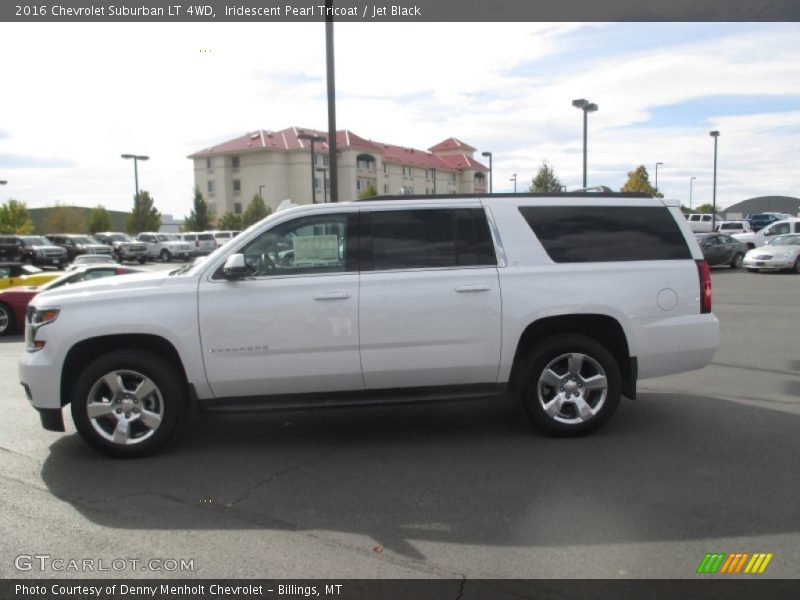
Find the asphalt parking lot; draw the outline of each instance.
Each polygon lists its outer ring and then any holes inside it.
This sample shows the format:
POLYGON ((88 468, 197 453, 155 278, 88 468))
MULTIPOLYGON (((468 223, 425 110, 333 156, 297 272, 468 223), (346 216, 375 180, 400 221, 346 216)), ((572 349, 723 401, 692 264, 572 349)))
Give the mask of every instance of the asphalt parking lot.
POLYGON ((64 576, 337 578, 410 577, 565 578, 692 578, 706 552, 767 552, 775 555, 762 577, 796 578, 800 561, 800 439, 799 275, 757 274, 721 269, 713 271, 714 311, 721 321, 721 346, 712 364, 702 371, 640 382, 640 398, 624 402, 614 419, 599 434, 581 439, 551 439, 534 432, 519 408, 510 401, 200 418, 187 427, 176 445, 160 456, 134 461, 110 460, 91 451, 68 424, 67 434, 44 432, 17 382, 16 359, 23 350, 22 336, 0 337, 0 540, 0 576, 7 578, 64 576), (192 559, 193 570, 185 572, 143 571, 138 567, 111 573, 17 570, 18 555, 44 555, 65 559, 192 559))

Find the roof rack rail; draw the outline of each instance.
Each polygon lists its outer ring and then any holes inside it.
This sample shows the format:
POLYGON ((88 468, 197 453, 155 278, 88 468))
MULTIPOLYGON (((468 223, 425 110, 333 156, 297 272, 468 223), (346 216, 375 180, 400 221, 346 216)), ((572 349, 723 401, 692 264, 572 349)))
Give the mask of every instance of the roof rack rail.
POLYGON ((454 194, 419 195, 415 194, 380 195, 364 198, 353 199, 358 202, 400 200, 427 200, 431 201, 458 200, 473 198, 545 198, 564 197, 572 195, 581 195, 597 197, 632 198, 653 198, 650 194, 635 192, 616 192, 605 186, 581 189, 564 192, 534 192, 512 193, 476 193, 454 194))

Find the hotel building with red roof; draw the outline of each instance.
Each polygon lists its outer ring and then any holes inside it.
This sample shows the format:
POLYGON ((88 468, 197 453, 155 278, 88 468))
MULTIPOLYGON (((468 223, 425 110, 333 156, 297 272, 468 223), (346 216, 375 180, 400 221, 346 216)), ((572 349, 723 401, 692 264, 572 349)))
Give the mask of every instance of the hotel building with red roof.
MULTIPOLYGON (((194 153, 188 157, 193 161, 195 183, 218 216, 227 212, 242 213, 254 195, 261 194, 267 206, 274 210, 281 201, 288 198, 298 205, 312 203, 311 164, 311 146, 308 140, 300 139, 301 133, 322 137, 326 140, 314 143, 314 181, 316 202, 324 202, 329 195, 328 155, 327 132, 291 127, 280 131, 258 130, 194 153)), ((475 148, 455 138, 446 139, 425 151, 417 149, 367 140, 348 130, 343 130, 336 133, 339 201, 353 200, 371 184, 380 195, 419 194, 486 193, 488 189, 488 168, 473 158, 475 148)))

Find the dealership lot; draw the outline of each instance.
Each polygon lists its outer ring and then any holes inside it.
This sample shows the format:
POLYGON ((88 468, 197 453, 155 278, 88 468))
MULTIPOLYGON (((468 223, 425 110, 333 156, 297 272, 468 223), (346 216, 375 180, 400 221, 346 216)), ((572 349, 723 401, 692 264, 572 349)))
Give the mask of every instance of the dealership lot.
MULTIPOLYGON (((721 346, 711 366, 701 371, 640 382, 640 399, 624 402, 615 418, 597 435, 581 439, 552 439, 533 432, 521 410, 509 401, 198 418, 167 453, 145 460, 121 461, 101 457, 80 441, 69 424, 67 435, 44 432, 16 380, 16 357, 24 351, 21 335, 0 339, 0 477, 0 538, 0 574, 4 577, 78 576, 309 577, 692 577, 706 552, 767 552, 775 554, 763 577, 796 577, 800 560, 799 462, 800 368, 798 309, 799 275, 757 274, 721 269, 713 271, 714 310, 721 322, 721 346), (93 562, 94 571, 58 571, 51 558, 93 562), (172 571, 163 566, 184 561, 192 561, 191 569, 172 571), (97 572, 102 558, 108 568, 116 558, 123 569, 97 572), (20 556, 49 555, 48 561, 18 560, 20 556)), ((179 267, 174 263, 148 266, 160 271, 179 267)))

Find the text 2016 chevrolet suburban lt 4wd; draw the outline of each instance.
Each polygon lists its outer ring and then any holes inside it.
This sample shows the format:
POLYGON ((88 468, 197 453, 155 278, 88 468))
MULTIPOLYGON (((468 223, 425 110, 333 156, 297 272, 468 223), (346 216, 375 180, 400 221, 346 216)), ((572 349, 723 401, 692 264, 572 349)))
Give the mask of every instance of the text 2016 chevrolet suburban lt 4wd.
POLYGON ((20 379, 45 428, 63 432, 62 408, 69 403, 77 431, 94 447, 109 454, 129 456, 151 453, 169 441, 192 407, 211 411, 369 404, 516 394, 537 426, 556 435, 584 434, 599 428, 612 416, 622 396, 635 397, 637 380, 701 368, 711 360, 718 344, 718 321, 711 312, 710 272, 679 208, 643 195, 576 193, 572 194, 402 198, 304 206, 276 212, 190 268, 167 274, 128 275, 42 293, 32 301, 26 317, 26 352, 20 362, 20 379))

